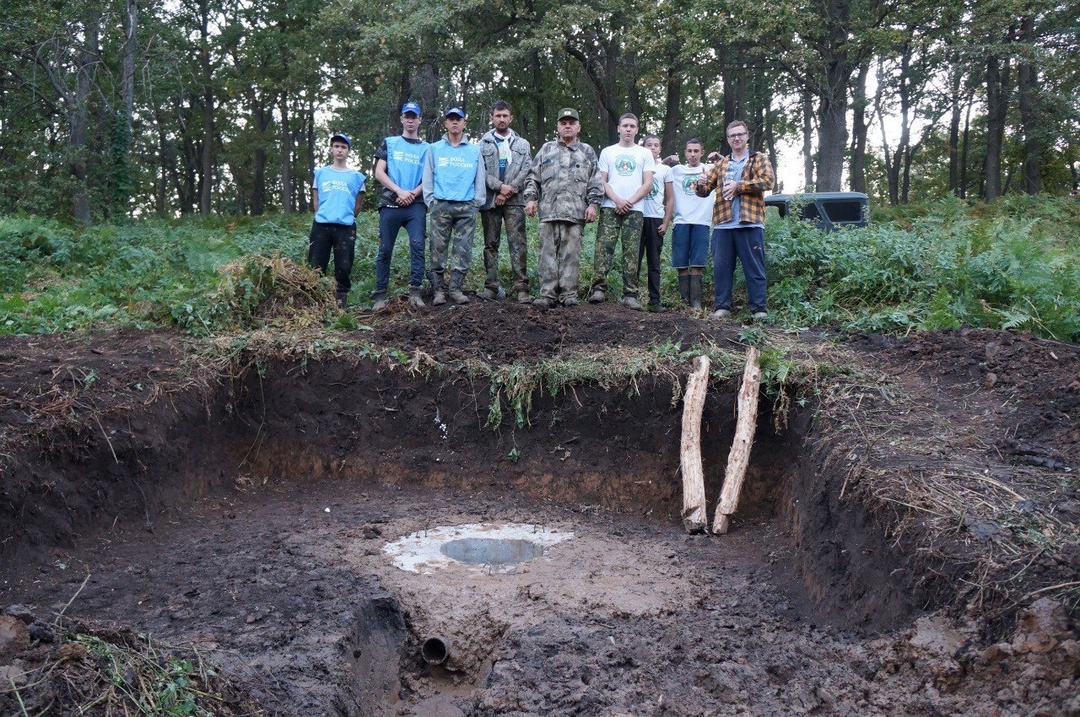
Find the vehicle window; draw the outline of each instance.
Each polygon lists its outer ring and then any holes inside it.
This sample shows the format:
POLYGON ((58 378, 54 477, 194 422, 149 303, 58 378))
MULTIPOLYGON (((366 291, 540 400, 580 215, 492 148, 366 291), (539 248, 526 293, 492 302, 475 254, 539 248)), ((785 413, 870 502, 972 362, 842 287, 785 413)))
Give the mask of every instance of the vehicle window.
POLYGON ((856 200, 832 200, 832 201, 822 201, 822 207, 832 222, 860 222, 862 218, 862 203, 856 200))

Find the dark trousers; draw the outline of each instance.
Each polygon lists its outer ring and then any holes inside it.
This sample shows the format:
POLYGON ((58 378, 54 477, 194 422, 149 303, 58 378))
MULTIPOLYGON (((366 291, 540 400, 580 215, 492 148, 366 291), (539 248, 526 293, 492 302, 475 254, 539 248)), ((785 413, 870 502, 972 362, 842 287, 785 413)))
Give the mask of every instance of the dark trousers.
POLYGON ((640 275, 642 257, 645 257, 647 264, 647 279, 649 298, 649 304, 655 306, 660 304, 660 293, 661 273, 660 258, 664 238, 659 229, 663 222, 663 218, 655 218, 645 217, 643 221, 638 260, 638 274, 640 275))
POLYGON ((405 228, 409 239, 410 261, 409 280, 411 289, 418 289, 422 286, 425 269, 425 249, 426 207, 421 200, 417 200, 407 207, 384 207, 379 210, 379 231, 380 241, 376 261, 376 278, 374 296, 379 299, 386 294, 390 278, 392 255, 400 229, 405 228))
POLYGON ((765 311, 767 286, 764 251, 764 229, 760 227, 715 228, 712 235, 712 244, 714 279, 714 308, 730 310, 732 305, 732 290, 736 258, 741 262, 747 287, 748 299, 748 307, 752 312, 765 311))
POLYGON ((355 243, 356 229, 355 225, 313 222, 309 237, 308 264, 326 274, 332 252, 334 260, 334 275, 336 283, 336 292, 339 298, 347 296, 351 288, 351 274, 355 253, 355 243))

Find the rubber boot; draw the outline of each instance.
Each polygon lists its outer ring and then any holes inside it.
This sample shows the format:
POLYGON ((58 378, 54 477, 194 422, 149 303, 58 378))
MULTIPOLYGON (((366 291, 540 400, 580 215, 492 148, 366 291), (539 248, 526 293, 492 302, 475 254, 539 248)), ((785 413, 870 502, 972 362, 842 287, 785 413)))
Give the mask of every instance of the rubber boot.
POLYGON ((464 280, 464 273, 455 271, 451 275, 449 291, 449 298, 457 304, 467 304, 471 300, 462 292, 462 287, 464 280))
POLYGON ((432 304, 438 306, 446 303, 446 296, 444 292, 443 281, 441 273, 431 272, 430 277, 433 293, 432 304))
POLYGON ((685 303, 689 303, 690 299, 690 275, 686 274, 678 276, 680 296, 684 304, 685 303))
POLYGON ((689 275, 689 286, 690 304, 691 308, 701 310, 702 286, 702 275, 689 275))

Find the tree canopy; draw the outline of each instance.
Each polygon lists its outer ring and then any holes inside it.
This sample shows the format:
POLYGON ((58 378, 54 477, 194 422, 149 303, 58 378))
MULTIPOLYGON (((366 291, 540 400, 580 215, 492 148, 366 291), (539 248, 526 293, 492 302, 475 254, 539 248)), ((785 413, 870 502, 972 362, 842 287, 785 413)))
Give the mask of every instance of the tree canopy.
POLYGON ((723 151, 724 127, 736 118, 749 122, 753 144, 784 168, 799 167, 808 189, 858 189, 895 204, 920 196, 948 194, 990 200, 1011 192, 1074 194, 1080 183, 1080 20, 1073 6, 1051 0, 831 0, 753 7, 724 0, 650 2, 587 0, 568 5, 545 0, 316 1, 188 0, 144 5, 135 0, 10 0, 0 23, 0 211, 41 214, 85 222, 124 216, 306 211, 312 170, 324 161, 330 131, 343 131, 353 136, 354 162, 367 173, 380 138, 399 132, 398 109, 408 99, 422 104, 425 135, 439 137, 443 109, 465 107, 473 136, 487 130, 490 102, 503 98, 514 106, 514 127, 535 145, 552 137, 557 109, 570 105, 581 112, 584 139, 600 147, 614 140, 618 115, 630 111, 674 153, 692 136, 723 151))

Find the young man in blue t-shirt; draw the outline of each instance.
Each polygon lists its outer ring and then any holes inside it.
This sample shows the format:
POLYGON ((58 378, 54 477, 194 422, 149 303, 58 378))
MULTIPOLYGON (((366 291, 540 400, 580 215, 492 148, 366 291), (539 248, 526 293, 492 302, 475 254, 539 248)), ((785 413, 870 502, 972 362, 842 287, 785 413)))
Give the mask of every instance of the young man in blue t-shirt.
POLYGON ((422 182, 425 202, 429 208, 431 237, 430 258, 430 276, 434 292, 433 305, 446 304, 447 295, 455 304, 464 304, 470 301, 464 292, 464 281, 472 260, 472 245, 478 209, 486 197, 485 173, 479 146, 471 143, 465 133, 465 113, 459 108, 450 108, 443 117, 447 132, 443 139, 431 145, 428 153, 422 182), (446 293, 445 276, 448 260, 450 265, 449 289, 446 293))
POLYGON ((365 184, 365 175, 348 167, 347 162, 351 149, 351 139, 346 135, 337 132, 330 139, 332 164, 316 170, 311 192, 315 216, 309 237, 308 264, 326 274, 331 253, 334 258, 337 302, 342 308, 346 307, 351 284, 351 272, 355 254, 355 216, 360 212, 365 184))
POLYGON ((409 289, 409 306, 416 309, 426 309, 420 294, 425 270, 425 228, 427 212, 422 197, 422 180, 429 144, 418 137, 421 109, 417 102, 409 101, 402 106, 400 118, 403 129, 401 136, 387 137, 376 152, 375 178, 384 186, 378 202, 380 241, 376 262, 376 278, 373 311, 382 311, 388 304, 387 294, 392 256, 398 233, 403 226, 408 234, 410 254, 409 289))

